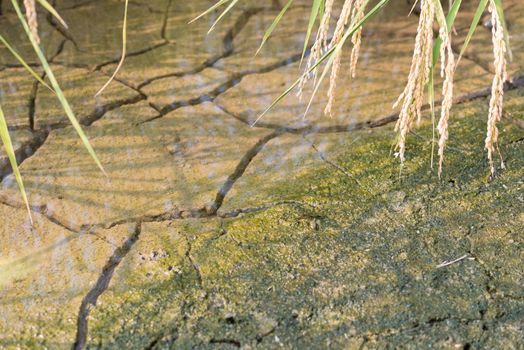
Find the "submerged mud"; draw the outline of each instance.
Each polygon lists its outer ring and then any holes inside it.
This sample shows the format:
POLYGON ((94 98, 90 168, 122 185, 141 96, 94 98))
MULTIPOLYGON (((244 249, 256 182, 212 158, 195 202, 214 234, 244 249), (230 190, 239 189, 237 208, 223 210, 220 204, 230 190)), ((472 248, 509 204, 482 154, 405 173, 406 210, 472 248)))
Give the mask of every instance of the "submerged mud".
MULTIPOLYGON (((253 120, 297 77, 309 2, 298 0, 265 49, 253 56, 264 33, 279 10, 277 2, 243 1, 209 36, 205 35, 216 14, 189 26, 187 22, 209 6, 209 1, 134 1, 130 2, 129 49, 124 69, 100 98, 92 97, 116 67, 119 51, 121 1, 57 1, 56 6, 70 26, 68 31, 44 16, 40 19, 43 45, 67 96, 109 175, 106 179, 93 164, 51 93, 30 78, 1 48, 0 97, 10 127, 35 218, 35 227, 30 226, 7 160, 1 152, 0 232, 0 348, 316 348, 321 349, 410 348, 517 349, 524 341, 523 248, 524 160, 522 38, 523 21, 517 2, 506 1, 515 59, 506 89, 504 117, 500 124, 500 152, 506 166, 491 179, 483 150, 490 80, 490 31, 480 28, 457 73, 456 99, 442 180, 431 169, 432 133, 428 109, 421 125, 409 136, 407 160, 402 170, 392 153, 393 125, 398 115, 391 109, 409 70, 416 19, 404 16, 410 8, 401 4, 367 26, 357 79, 341 76, 334 119, 322 116, 325 99, 319 95, 305 119, 303 113, 308 100, 290 97, 253 127, 253 120), (97 16, 98 25, 86 31, 85 18, 97 16)), ((24 42, 11 10, 5 5, 0 25, 28 61, 37 62, 24 42)), ((465 4, 466 15, 458 20, 455 44, 459 49, 468 27, 469 4, 465 4)))

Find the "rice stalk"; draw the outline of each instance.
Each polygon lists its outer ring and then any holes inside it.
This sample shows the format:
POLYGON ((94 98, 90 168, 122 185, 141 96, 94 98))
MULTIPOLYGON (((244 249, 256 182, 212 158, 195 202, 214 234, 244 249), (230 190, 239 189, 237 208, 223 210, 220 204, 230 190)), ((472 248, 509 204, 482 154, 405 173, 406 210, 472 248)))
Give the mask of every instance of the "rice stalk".
MULTIPOLYGON (((335 98, 336 82, 338 77, 338 73, 340 69, 342 54, 342 50, 339 50, 335 56, 333 65, 331 71, 329 88, 327 93, 328 99, 324 112, 324 114, 331 116, 332 114, 332 109, 334 102, 335 98)), ((343 34, 346 26, 351 17, 353 6, 354 0, 345 0, 339 19, 337 23, 333 37, 331 41, 330 46, 335 46, 339 44, 343 34)))
POLYGON ((454 54, 451 45, 451 32, 444 27, 440 28, 440 36, 443 40, 440 53, 441 61, 441 77, 444 78, 442 94, 443 96, 440 120, 438 124, 438 131, 440 136, 438 146, 439 144, 438 156, 439 154, 439 161, 438 176, 441 177, 444 158, 445 145, 448 139, 448 128, 450 112, 453 101, 453 93, 455 62, 454 54))
MULTIPOLYGON (((370 19, 376 15, 382 8, 388 4, 390 0, 381 0, 357 23, 352 25, 348 28, 340 41, 336 46, 330 47, 328 49, 312 67, 308 69, 293 83, 268 106, 256 119, 252 124, 253 126, 260 120, 280 102, 286 97, 301 83, 302 79, 320 66, 323 62, 327 60, 327 62, 322 75, 316 85, 307 108, 308 109, 323 79, 332 63, 334 57, 342 48, 347 39, 350 37, 370 19)), ((366 5, 370 0, 365 0, 366 5)))
MULTIPOLYGON (((355 33, 352 37, 352 42, 353 46, 351 54, 350 63, 350 74, 353 79, 356 75, 356 68, 359 56, 362 38, 362 26, 355 33)), ((363 18, 364 14, 362 10, 364 9, 364 0, 356 0, 353 10, 352 19, 359 21, 363 18)))
MULTIPOLYGON (((507 51, 506 42, 504 38, 504 29, 495 4, 493 0, 490 0, 489 8, 492 18, 492 36, 494 60, 495 73, 492 84, 487 125, 487 132, 485 142, 485 148, 488 153, 488 158, 490 166, 491 174, 495 176, 495 169, 493 159, 493 153, 498 140, 498 129, 496 123, 501 120, 502 115, 504 84, 507 78, 506 61, 506 55, 507 51)), ((501 167, 504 168, 504 164, 501 159, 501 167)))
MULTIPOLYGON (((323 13, 315 41, 311 48, 306 67, 306 71, 310 70, 314 63, 318 61, 322 55, 327 49, 327 36, 329 29, 329 24, 334 0, 326 0, 323 13)), ((305 85, 312 75, 316 80, 317 69, 313 69, 311 73, 304 76, 300 82, 297 95, 301 98, 305 85)), ((316 16, 315 11, 319 11, 315 8, 320 5, 320 0, 318 3, 314 3, 311 13, 309 25, 308 26, 307 37, 310 35, 314 22, 313 16, 316 16)), ((306 40, 302 56, 303 57, 305 53, 308 40, 306 40)))
POLYGON ((27 23, 28 23, 31 34, 36 42, 36 43, 40 44, 40 38, 38 32, 38 27, 37 14, 36 9, 35 0, 24 0, 24 5, 26 13, 27 23))
POLYGON ((402 165, 405 159, 406 137, 412 128, 414 119, 420 122, 421 116, 421 108, 423 104, 424 88, 429 79, 429 75, 432 65, 433 25, 435 17, 435 5, 433 0, 421 0, 421 12, 418 25, 412 62, 407 84, 404 90, 399 97, 393 108, 395 108, 402 103, 397 123, 394 130, 398 132, 398 155, 402 165))

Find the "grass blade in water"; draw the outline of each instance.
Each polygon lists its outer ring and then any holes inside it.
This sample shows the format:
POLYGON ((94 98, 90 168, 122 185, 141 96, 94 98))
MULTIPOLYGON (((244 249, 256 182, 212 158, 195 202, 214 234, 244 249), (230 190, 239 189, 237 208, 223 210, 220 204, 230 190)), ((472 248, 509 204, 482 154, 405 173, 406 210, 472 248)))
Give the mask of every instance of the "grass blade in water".
POLYGON ((13 170, 13 173, 17 182, 24 202, 27 209, 31 225, 33 225, 33 221, 30 208, 29 203, 22 178, 18 167, 16 157, 12 143, 7 126, 5 116, 0 105, 0 137, 3 143, 4 147, 10 163, 13 170))
POLYGON ((272 23, 265 33, 263 37, 262 41, 257 51, 256 52, 255 57, 259 53, 262 48, 271 35, 274 30, 290 6, 293 2, 293 0, 289 0, 287 4, 283 7, 279 14, 277 15, 272 23))
POLYGON ((61 103, 63 109, 71 123, 81 139, 85 147, 101 171, 107 176, 105 171, 87 137, 82 129, 60 87, 48 62, 39 46, 33 37, 24 16, 21 11, 17 0, 12 0, 13 7, 14 7, 19 19, 23 26, 27 36, 28 36, 33 47, 44 69, 60 103, 61 103))
POLYGON ((121 68, 125 60, 126 55, 127 39, 127 24, 128 4, 128 0, 125 0, 124 13, 122 33, 122 52, 121 57, 117 66, 113 74, 97 93, 96 92, 95 97, 101 94, 114 79, 121 68))
POLYGON ((458 57, 456 64, 457 68, 459 63, 461 59, 461 58, 465 52, 474 33, 482 16, 482 15, 486 8, 488 3, 488 0, 480 0, 479 4, 475 13, 467 35, 458 57))
POLYGON ((67 30, 68 26, 61 16, 58 13, 50 3, 46 0, 37 0, 40 4, 43 7, 52 15, 53 15, 67 30))
POLYGON ((11 53, 20 63, 32 76, 44 86, 50 90, 54 93, 54 90, 36 73, 14 49, 5 39, 4 37, 0 35, 0 40, 4 45, 11 53))
POLYGON ((216 3, 216 4, 212 6, 202 13, 190 21, 189 24, 192 23, 197 20, 204 16, 205 16, 217 8, 230 1, 232 0, 221 0, 216 3))

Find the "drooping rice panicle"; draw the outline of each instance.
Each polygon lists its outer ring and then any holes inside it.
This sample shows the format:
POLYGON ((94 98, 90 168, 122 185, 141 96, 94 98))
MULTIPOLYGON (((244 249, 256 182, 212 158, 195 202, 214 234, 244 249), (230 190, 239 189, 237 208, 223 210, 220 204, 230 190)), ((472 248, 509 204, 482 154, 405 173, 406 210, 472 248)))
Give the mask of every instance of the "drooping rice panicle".
MULTIPOLYGON (((334 47, 339 43, 342 38, 344 34, 344 30, 347 24, 350 19, 354 0, 345 0, 340 16, 337 23, 333 37, 330 43, 330 47, 334 47)), ((336 54, 331 71, 330 78, 330 82, 327 97, 328 95, 328 101, 324 113, 327 115, 331 115, 333 105, 335 97, 336 82, 340 68, 342 54, 342 50, 339 50, 336 54)))
POLYGON ((26 15, 27 20, 31 33, 35 40, 39 45, 40 42, 40 38, 38 32, 38 24, 37 17, 35 0, 24 0, 24 4, 26 15))
POLYGON ((448 138, 448 123, 453 100, 454 73, 455 69, 455 59, 451 44, 451 33, 446 28, 442 27, 440 30, 440 36, 442 39, 442 43, 440 55, 441 59, 441 77, 444 78, 442 94, 443 96, 441 112, 441 116, 438 125, 438 131, 440 136, 439 141, 439 148, 438 152, 439 156, 439 166, 438 175, 441 176, 444 157, 445 146, 448 138))
MULTIPOLYGON (((353 46, 351 54, 350 65, 350 74, 353 79, 356 75, 356 68, 359 56, 361 44, 362 34, 362 26, 352 35, 352 42, 353 46)), ((364 16, 364 0, 356 0, 353 10, 352 15, 352 23, 356 23, 360 21, 364 16)))
MULTIPOLYGON (((492 26, 492 36, 494 60, 495 73, 492 84, 487 125, 487 133, 485 141, 485 148, 488 153, 488 158, 492 175, 496 174, 493 160, 493 153, 498 140, 498 130, 496 123, 502 118, 502 112, 504 88, 504 83, 507 79, 506 60, 506 55, 507 49, 504 37, 504 31, 502 23, 497 11, 494 1, 490 0, 489 10, 491 14, 492 26)), ((502 161, 501 166, 505 167, 502 161)))
MULTIPOLYGON (((329 27, 334 0, 326 0, 325 4, 324 13, 321 20, 315 41, 311 49, 308 59, 306 67, 306 71, 310 69, 320 58, 322 54, 327 48, 328 35, 329 27)), ((312 73, 307 75, 303 77, 300 83, 298 91, 298 95, 301 96, 304 87, 311 75, 316 76, 316 68, 312 73)))
POLYGON ((433 0, 421 0, 421 9, 411 68, 406 86, 393 107, 395 108, 402 102, 398 120, 394 130, 399 133, 398 144, 398 154, 402 164, 404 160, 406 140, 407 135, 411 129, 415 118, 419 121, 421 117, 421 109, 423 102, 425 84, 428 80, 432 62, 433 30, 432 26, 435 18, 435 10, 433 0))

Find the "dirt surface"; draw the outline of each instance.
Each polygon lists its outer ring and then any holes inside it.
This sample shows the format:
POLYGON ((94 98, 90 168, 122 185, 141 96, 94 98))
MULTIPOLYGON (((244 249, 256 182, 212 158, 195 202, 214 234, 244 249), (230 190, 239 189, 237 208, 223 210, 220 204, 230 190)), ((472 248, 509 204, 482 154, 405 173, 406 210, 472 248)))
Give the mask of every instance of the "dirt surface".
MULTIPOLYGON (((279 10, 273 2, 244 1, 206 37, 215 15, 187 26, 187 22, 209 6, 209 1, 130 1, 129 46, 127 61, 116 81, 97 99, 92 96, 112 73, 119 59, 122 1, 56 1, 56 6, 70 26, 68 31, 41 14, 42 43, 66 94, 109 176, 105 177, 93 163, 49 90, 32 80, 0 47, 0 100, 6 114, 31 203, 36 225, 31 228, 4 152, 0 154, 0 241, 0 348, 234 349, 269 348, 357 349, 420 348, 457 349, 523 349, 524 339, 524 129, 523 10, 517 1, 506 1, 514 57, 505 99, 505 115, 500 124, 500 153, 505 163, 491 179, 483 148, 491 72, 489 31, 481 26, 457 73, 457 85, 443 178, 431 169, 432 127, 427 109, 421 124, 409 137, 407 159, 402 171, 391 151, 396 115, 391 106, 402 90, 410 64, 416 17, 406 17, 409 6, 399 5, 366 26, 357 79, 341 75, 333 119, 322 115, 325 100, 322 93, 304 118, 310 87, 301 99, 291 96, 252 128, 252 122, 266 106, 297 78, 308 13, 307 1, 297 1, 265 50, 253 57, 262 36, 279 10), (85 30, 85 18, 97 17, 97 24, 85 30)), ((11 42, 23 37, 8 3, 4 5, 0 25, 11 42)), ((469 2, 455 29, 458 50, 468 28, 469 2)), ((27 46, 16 47, 31 62, 37 62, 27 46)))

